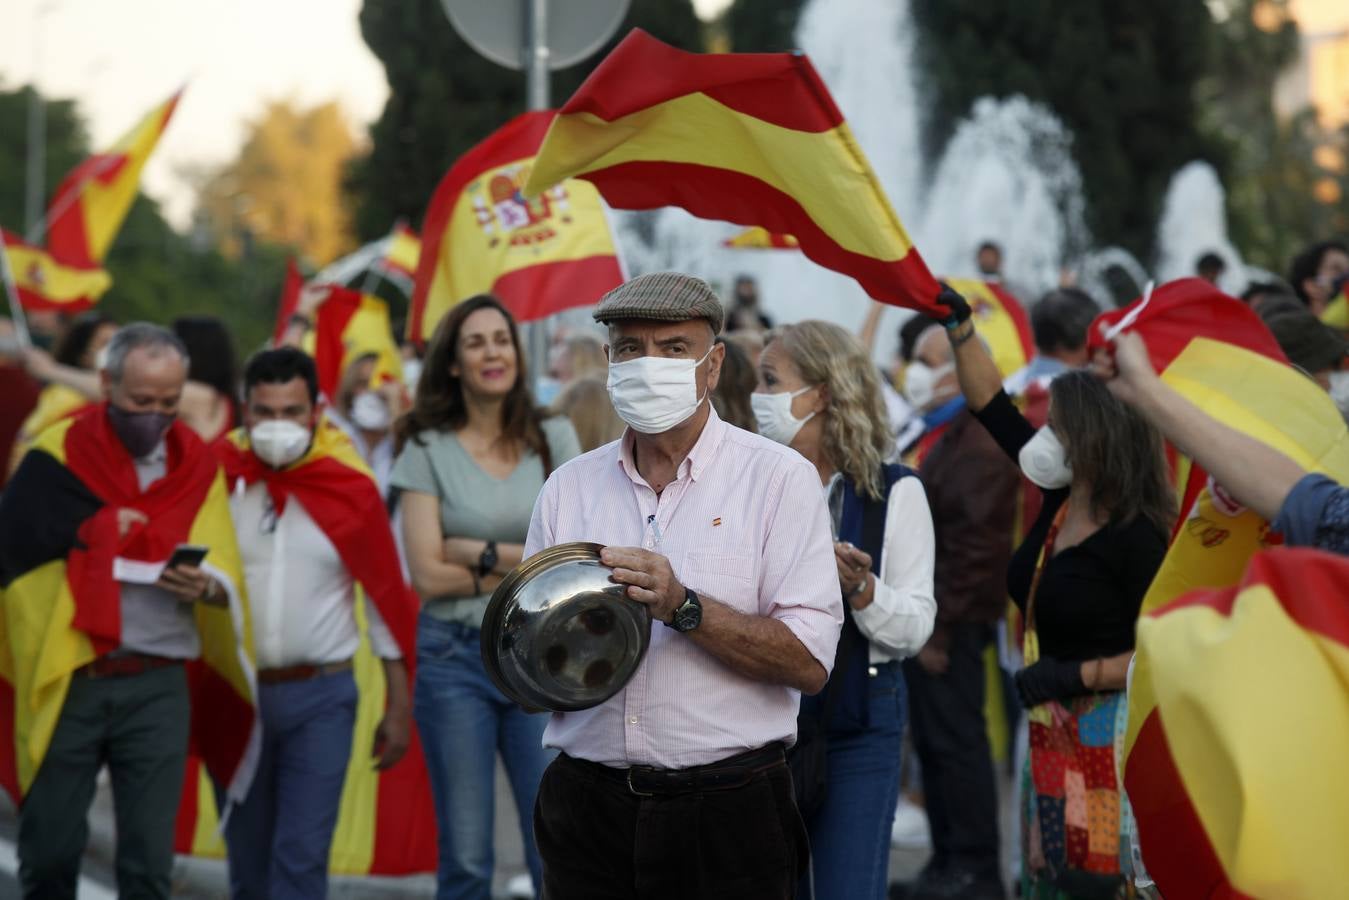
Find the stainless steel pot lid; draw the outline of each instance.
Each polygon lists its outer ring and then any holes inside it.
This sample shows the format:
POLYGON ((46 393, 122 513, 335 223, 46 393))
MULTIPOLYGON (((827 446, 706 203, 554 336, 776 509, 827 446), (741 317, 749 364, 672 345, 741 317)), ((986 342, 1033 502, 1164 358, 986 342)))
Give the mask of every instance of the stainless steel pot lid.
POLYGON ((626 597, 625 587, 609 580, 613 571, 599 562, 600 544, 573 541, 541 551, 511 571, 494 592, 486 611, 481 632, 481 650, 485 668, 495 684, 505 695, 529 710, 577 711, 599 705, 623 688, 641 663, 649 644, 651 619, 647 607, 626 597))

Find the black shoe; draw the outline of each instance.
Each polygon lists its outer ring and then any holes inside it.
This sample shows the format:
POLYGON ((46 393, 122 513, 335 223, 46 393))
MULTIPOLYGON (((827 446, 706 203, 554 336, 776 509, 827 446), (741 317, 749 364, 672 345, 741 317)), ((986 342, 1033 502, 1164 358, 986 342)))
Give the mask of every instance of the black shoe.
POLYGON ((920 878, 905 900, 1006 900, 1005 888, 997 878, 979 874, 968 869, 953 868, 935 873, 929 878, 920 878))

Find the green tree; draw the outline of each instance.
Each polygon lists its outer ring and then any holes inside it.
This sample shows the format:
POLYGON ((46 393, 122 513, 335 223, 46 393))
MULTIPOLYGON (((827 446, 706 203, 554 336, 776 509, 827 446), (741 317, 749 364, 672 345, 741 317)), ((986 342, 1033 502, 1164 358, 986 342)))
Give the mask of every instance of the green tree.
POLYGON ((1213 22, 1205 0, 1139 0, 1127 3, 1098 0, 912 0, 919 31, 920 66, 935 93, 927 135, 929 152, 938 152, 977 97, 1021 94, 1049 105, 1075 134, 1074 154, 1083 175, 1090 227, 1098 243, 1118 243, 1140 256, 1151 255, 1160 206, 1171 175, 1182 163, 1203 158, 1226 170, 1224 147, 1199 131, 1195 86, 1206 70, 1213 22))
MULTIPOLYGON (((364 39, 384 66, 391 93, 381 116, 370 128, 371 150, 350 167, 348 185, 355 202, 357 232, 363 241, 382 237, 400 217, 419 224, 436 183, 457 157, 525 108, 524 73, 505 69, 476 54, 453 30, 439 0, 365 0, 359 18, 364 39)), ((702 49, 702 29, 688 0, 634 0, 625 21, 611 42, 583 63, 554 73, 550 87, 554 104, 561 104, 626 32, 636 26, 677 47, 702 49)))
MULTIPOLYGON (((0 83, 0 225, 13 232, 22 234, 24 229, 26 169, 28 130, 28 114, 33 94, 31 86, 9 91, 0 83)), ((48 99, 45 104, 46 144, 44 198, 50 198, 64 175, 87 155, 88 140, 84 126, 72 101, 48 99)))
POLYGON ((726 27, 729 33, 731 51, 739 52, 781 52, 796 48, 795 31, 805 0, 736 0, 724 14, 726 27))

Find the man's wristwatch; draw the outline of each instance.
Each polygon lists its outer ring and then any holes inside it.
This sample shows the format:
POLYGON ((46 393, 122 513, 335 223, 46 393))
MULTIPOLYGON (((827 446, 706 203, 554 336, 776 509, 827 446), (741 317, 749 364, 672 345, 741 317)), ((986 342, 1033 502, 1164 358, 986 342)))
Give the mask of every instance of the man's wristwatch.
POLYGON ((699 597, 692 589, 685 587, 685 601, 674 610, 671 621, 664 624, 679 632, 684 633, 694 630, 700 625, 702 618, 702 607, 699 597))
POLYGON ((495 541, 488 541, 480 556, 478 563, 478 576, 485 577, 493 571, 498 562, 498 556, 497 545, 495 541))

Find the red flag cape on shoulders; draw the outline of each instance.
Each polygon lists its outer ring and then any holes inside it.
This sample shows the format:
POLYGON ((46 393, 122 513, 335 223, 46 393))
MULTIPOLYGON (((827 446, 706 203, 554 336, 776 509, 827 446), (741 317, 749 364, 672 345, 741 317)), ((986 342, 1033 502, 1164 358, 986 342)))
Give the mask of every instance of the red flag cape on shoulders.
POLYGON ((374 603, 399 646, 410 673, 415 662, 415 636, 419 602, 405 581, 388 520, 388 513, 373 477, 347 436, 325 419, 319 424, 309 451, 298 462, 279 470, 265 465, 252 453, 246 431, 239 428, 216 446, 228 485, 264 483, 279 514, 291 496, 297 499, 332 543, 350 573, 374 603))

